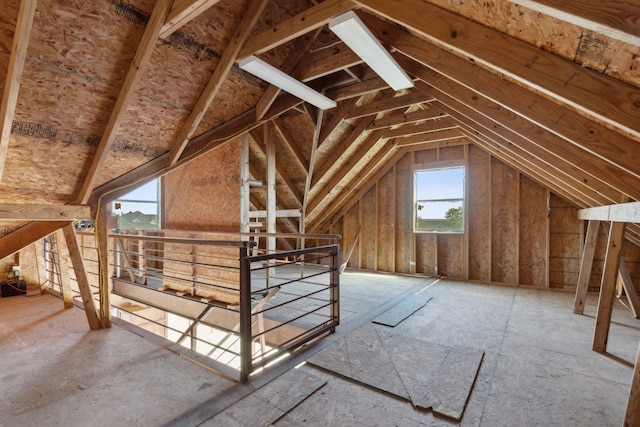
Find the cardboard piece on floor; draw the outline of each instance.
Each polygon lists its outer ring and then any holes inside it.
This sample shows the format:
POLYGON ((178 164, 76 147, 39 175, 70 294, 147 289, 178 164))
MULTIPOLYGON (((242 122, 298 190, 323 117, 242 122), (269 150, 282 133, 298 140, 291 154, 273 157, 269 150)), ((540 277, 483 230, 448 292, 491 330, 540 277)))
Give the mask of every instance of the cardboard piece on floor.
POLYGON ((426 305, 432 298, 432 297, 425 294, 416 294, 408 297, 372 320, 373 323, 379 324, 391 327, 395 327, 401 322, 426 305))
POLYGON ((426 396, 414 406, 423 409, 432 409, 434 413, 460 421, 479 370, 484 355, 484 351, 460 347, 453 347, 440 367, 437 375, 428 386, 426 396))

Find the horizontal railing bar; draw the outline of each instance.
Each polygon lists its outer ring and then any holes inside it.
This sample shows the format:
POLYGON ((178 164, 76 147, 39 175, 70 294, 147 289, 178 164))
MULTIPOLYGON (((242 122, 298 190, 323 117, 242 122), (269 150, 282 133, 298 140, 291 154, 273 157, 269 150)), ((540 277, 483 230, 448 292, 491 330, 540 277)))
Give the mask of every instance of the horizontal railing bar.
MULTIPOLYGON (((146 230, 119 230, 122 231, 141 232, 166 233, 195 234, 204 235, 218 235, 250 237, 267 237, 290 238, 297 238, 315 240, 339 240, 343 237, 339 234, 316 234, 294 233, 273 233, 251 232, 240 232, 208 231, 191 230, 169 229, 150 229, 146 230)), ((93 235, 93 233, 81 232, 83 233, 93 235)))
POLYGON ((153 236, 113 233, 110 233, 109 238, 120 238, 126 240, 134 240, 149 241, 169 243, 179 244, 198 245, 220 247, 236 247, 238 248, 245 247, 254 248, 258 243, 251 241, 213 240, 205 239, 181 238, 153 236))
POLYGON ((336 253, 338 245, 334 244, 332 245, 327 245, 308 248, 270 254, 248 256, 249 261, 253 263, 273 259, 284 259, 290 256, 295 256, 302 255, 315 252, 327 251, 329 253, 327 255, 323 255, 323 257, 329 257, 336 253))

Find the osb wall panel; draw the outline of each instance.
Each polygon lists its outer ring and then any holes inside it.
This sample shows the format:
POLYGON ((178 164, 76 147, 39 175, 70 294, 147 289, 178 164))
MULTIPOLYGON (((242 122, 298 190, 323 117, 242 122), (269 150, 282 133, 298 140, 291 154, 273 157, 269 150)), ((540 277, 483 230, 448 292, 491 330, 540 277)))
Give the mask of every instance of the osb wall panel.
POLYGON ((376 244, 376 201, 377 189, 374 185, 362 198, 360 202, 360 224, 361 228, 360 247, 360 265, 362 269, 376 270, 376 253, 377 249, 376 244))
POLYGON ((468 168, 466 172, 467 182, 467 201, 466 206, 467 214, 466 218, 468 222, 466 229, 469 234, 469 280, 491 281, 491 205, 487 202, 491 197, 490 191, 491 169, 491 157, 485 152, 474 146, 469 146, 468 168))
POLYGON ((577 209, 567 203, 553 194, 550 199, 550 204, 551 210, 549 219, 550 223, 549 242, 550 246, 549 253, 549 260, 550 266, 549 279, 551 287, 575 286, 580 268, 581 245, 580 236, 580 221, 577 220, 577 209))
POLYGON ((491 170, 492 176, 491 201, 491 214, 492 218, 491 229, 491 247, 492 261, 491 265, 492 281, 513 284, 518 284, 518 220, 519 212, 518 208, 519 200, 519 174, 513 169, 492 158, 491 170))
POLYGON ((395 204, 395 216, 396 220, 395 235, 395 271, 402 273, 411 273, 411 262, 416 262, 411 257, 412 250, 413 209, 413 196, 412 191, 407 191, 407 189, 412 187, 413 179, 413 171, 412 167, 413 157, 413 153, 407 153, 397 162, 395 167, 396 173, 395 204))
POLYGON ((429 233, 416 233, 415 237, 416 269, 416 273, 419 273, 429 275, 433 275, 438 274, 437 267, 437 235, 429 233))
POLYGON ((548 226, 547 221, 547 190, 522 175, 520 179, 519 252, 519 283, 525 285, 546 286, 547 258, 546 254, 548 226))
MULTIPOLYGON (((377 182, 377 193, 387 195, 384 197, 379 196, 376 201, 377 205, 377 231, 377 242, 394 242, 395 238, 395 204, 389 203, 389 199, 393 200, 395 187, 394 172, 393 167, 377 182)), ((377 269, 383 271, 394 271, 395 265, 395 244, 382 244, 378 243, 376 248, 377 264, 377 269)))
POLYGON ((179 168, 163 177, 162 186, 162 194, 164 209, 163 228, 189 230, 209 230, 238 232, 240 227, 239 159, 239 145, 238 140, 233 140, 213 150, 201 157, 191 162, 187 166, 179 168))
POLYGON ((465 278, 464 263, 464 252, 463 248, 464 242, 464 234, 450 234, 448 235, 437 235, 437 257, 438 275, 455 278, 465 278))

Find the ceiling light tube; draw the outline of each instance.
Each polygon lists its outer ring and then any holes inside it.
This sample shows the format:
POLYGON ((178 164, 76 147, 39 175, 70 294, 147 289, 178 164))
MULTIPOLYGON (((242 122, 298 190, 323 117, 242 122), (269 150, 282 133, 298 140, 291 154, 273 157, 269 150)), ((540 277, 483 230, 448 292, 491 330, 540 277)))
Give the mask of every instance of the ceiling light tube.
POLYGON ((239 63, 239 67, 243 70, 252 74, 271 84, 272 84, 293 95, 323 110, 334 108, 337 105, 335 101, 325 96, 262 60, 252 55, 242 59, 239 63))
POLYGON ((414 86, 413 81, 397 63, 387 50, 382 45, 367 27, 353 11, 349 11, 338 16, 330 20, 329 25, 329 29, 333 32, 356 54, 388 84, 396 91, 409 88, 414 86))

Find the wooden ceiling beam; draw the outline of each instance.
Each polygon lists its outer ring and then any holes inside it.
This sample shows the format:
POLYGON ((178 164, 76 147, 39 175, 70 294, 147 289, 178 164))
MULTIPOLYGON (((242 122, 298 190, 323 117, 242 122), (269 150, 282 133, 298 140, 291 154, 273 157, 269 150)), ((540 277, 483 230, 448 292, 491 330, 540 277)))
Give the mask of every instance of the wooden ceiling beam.
POLYGON ((405 112, 406 108, 403 108, 379 119, 377 119, 370 125, 369 130, 391 127, 397 125, 409 124, 427 120, 431 120, 445 118, 449 117, 446 113, 430 105, 428 109, 420 110, 414 112, 408 113, 405 112))
POLYGON ((194 19, 211 7, 217 4, 221 0, 174 0, 169 14, 160 32, 159 37, 165 39, 192 20, 194 19))
POLYGON ((126 76, 92 161, 78 197, 80 204, 87 204, 107 157, 119 127, 125 117, 128 106, 134 95, 136 88, 146 69, 154 47, 156 43, 161 29, 167 17, 173 0, 158 0, 155 5, 126 76))
POLYGON ((437 131, 400 138, 396 140, 399 147, 407 147, 407 146, 441 142, 445 141, 456 140, 464 136, 459 129, 446 129, 448 130, 437 131))
POLYGON ((240 52, 237 58, 242 59, 250 55, 258 55, 285 43, 311 31, 324 26, 334 17, 353 9, 355 5, 352 1, 344 0, 327 0, 315 6, 255 36, 248 40, 240 52))
POLYGON ((285 145, 293 155, 301 169, 303 170, 305 174, 309 174, 309 162, 304 156, 298 145, 293 138, 285 128, 280 117, 273 120, 277 131, 280 135, 285 145))
MULTIPOLYGON (((550 162, 556 162, 558 158, 567 166, 557 167, 561 170, 571 170, 574 177, 580 181, 587 183, 603 195, 608 195, 623 192, 634 198, 640 197, 640 189, 637 185, 636 177, 619 168, 615 168, 578 146, 574 145, 519 116, 512 113, 494 102, 443 76, 426 71, 419 65, 413 65, 412 70, 429 84, 420 81, 416 86, 458 111, 465 110, 464 116, 475 114, 477 124, 485 121, 483 127, 501 133, 508 140, 523 147, 527 146, 532 153, 536 152, 540 158, 550 162), (501 127, 495 127, 496 122, 501 127)), ((404 65, 411 65, 407 61, 404 65)))
POLYGON ((360 174, 350 187, 341 192, 338 198, 329 205, 324 207, 310 222, 309 233, 321 229, 322 224, 329 220, 340 218, 358 201, 362 198, 375 182, 377 182, 388 170, 393 165, 402 158, 406 152, 404 148, 401 148, 393 144, 387 144, 369 161, 369 168, 366 173, 360 174))
POLYGON ((30 222, 14 231, 1 237, 0 238, 0 259, 7 257, 29 245, 53 233, 66 225, 71 224, 71 222, 57 221, 38 221, 36 222, 30 222))
POLYGON ((338 102, 354 98, 358 98, 363 95, 388 89, 389 85, 379 77, 375 76, 360 82, 330 89, 326 92, 326 96, 338 102))
MULTIPOLYGON (((355 0, 358 4, 369 10, 405 27, 415 34, 437 45, 456 52, 460 56, 473 62, 481 64, 499 75, 505 75, 525 86, 543 92, 561 105, 568 104, 590 117, 600 120, 613 128, 628 132, 640 139, 640 121, 638 115, 640 104, 640 91, 636 88, 537 47, 472 21, 454 13, 420 0, 355 0)), ((422 44, 421 50, 429 51, 422 44)))
POLYGON ((598 0, 507 0, 509 1, 569 23, 622 41, 636 46, 640 45, 640 27, 638 21, 640 14, 640 3, 626 0, 609 0, 605 2, 598 0))
POLYGON ((344 119, 348 119, 357 118, 374 115, 383 112, 394 110, 405 107, 409 107, 415 104, 428 103, 434 99, 418 91, 415 91, 411 93, 368 103, 361 106, 355 107, 345 115, 344 119))
POLYGON ((79 219, 88 219, 92 217, 89 206, 73 205, 30 204, 0 203, 0 220, 23 221, 65 221, 67 222, 79 219))
POLYGON ((339 43, 326 48, 308 53, 301 60, 292 72, 292 77, 304 82, 335 73, 346 68, 361 64, 364 61, 343 43, 339 43))
POLYGON ((13 121, 15 114, 21 79, 29 43, 29 39, 35 13, 37 0, 21 0, 20 4, 7 72, 4 85, 2 100, 0 106, 0 182, 2 178, 6 161, 13 121))
POLYGON ((439 132, 454 129, 458 127, 451 119, 443 119, 441 120, 433 120, 420 124, 409 124, 397 127, 397 128, 389 130, 386 135, 387 138, 393 138, 406 137, 416 135, 422 135, 434 132, 439 132))
POLYGON ((183 153, 184 149, 206 113, 226 79, 237 58, 238 53, 245 42, 269 0, 257 0, 250 2, 247 10, 240 21, 234 33, 204 90, 198 99, 191 113, 181 128, 175 140, 170 149, 170 165, 175 164, 183 153))
POLYGON ((427 73, 435 78, 439 75, 446 76, 452 81, 471 89, 475 94, 469 93, 468 99, 470 104, 474 104, 480 98, 488 99, 555 135, 591 153, 599 159, 605 160, 614 166, 634 175, 640 179, 640 172, 634 159, 629 153, 637 152, 639 140, 634 140, 584 117, 578 113, 488 71, 441 49, 425 49, 423 40, 392 27, 378 20, 366 20, 369 27, 382 41, 391 45, 402 53, 395 58, 403 65, 406 60, 405 56, 423 65, 422 76, 428 81, 427 73))
POLYGON ((340 124, 344 120, 344 116, 353 108, 354 108, 359 98, 352 98, 350 99, 339 103, 338 107, 335 110, 330 120, 325 123, 321 126, 318 144, 318 148, 324 143, 331 134, 340 124))
MULTIPOLYGON (((287 74, 293 70, 300 60, 309 50, 311 46, 315 41, 321 32, 320 27, 313 32, 303 35, 297 40, 293 50, 286 58, 280 69, 287 74)), ((256 104, 256 119, 259 120, 263 118, 281 91, 279 87, 270 84, 256 104)))
POLYGON ((366 139, 350 157, 346 162, 341 163, 340 168, 322 188, 315 192, 314 197, 309 202, 307 211, 311 216, 320 205, 325 205, 328 197, 333 193, 341 191, 339 186, 347 176, 351 172, 360 165, 363 165, 362 171, 366 173, 367 166, 362 164, 362 161, 375 146, 379 144, 380 140, 384 137, 386 130, 382 129, 371 133, 367 135, 366 139))

